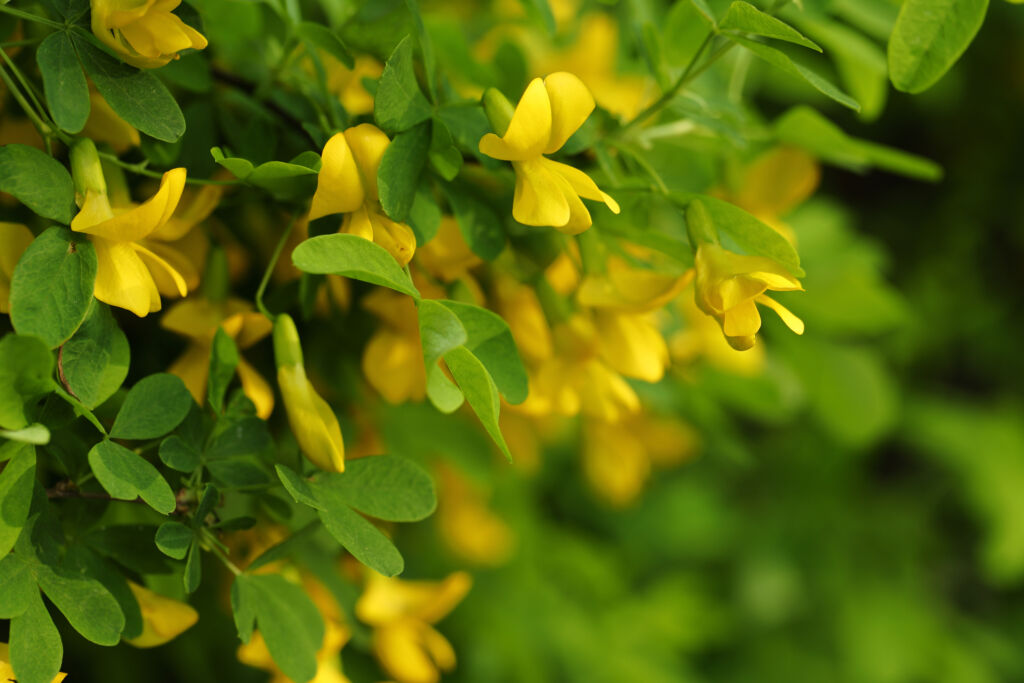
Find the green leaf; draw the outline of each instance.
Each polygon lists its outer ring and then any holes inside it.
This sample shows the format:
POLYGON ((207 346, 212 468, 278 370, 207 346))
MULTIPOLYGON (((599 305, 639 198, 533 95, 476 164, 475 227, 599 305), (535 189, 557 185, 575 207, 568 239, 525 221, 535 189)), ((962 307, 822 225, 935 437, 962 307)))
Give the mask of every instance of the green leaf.
POLYGON ((438 363, 447 352, 466 343, 468 339, 468 334, 458 317, 449 309, 440 303, 432 300, 421 300, 418 304, 418 319, 427 380, 427 394, 433 404, 441 411, 447 413, 453 412, 463 403, 464 397, 461 391, 444 373, 438 363))
POLYGON ((724 31, 737 31, 744 32, 793 43, 820 52, 821 48, 815 43, 807 38, 794 28, 782 21, 741 0, 737 0, 730 5, 719 27, 724 31))
POLYGON ((204 490, 193 516, 192 523, 193 527, 200 528, 204 526, 207 518, 220 501, 220 492, 214 485, 208 484, 204 490))
POLYGON ((133 500, 141 498, 154 509, 163 514, 170 514, 176 507, 175 496, 167 482, 154 466, 139 455, 109 440, 104 440, 93 447, 88 454, 88 461, 98 481, 113 498, 124 500, 133 500))
POLYGON ((207 385, 207 399, 210 405, 217 414, 223 410, 224 399, 227 389, 234 376, 235 372, 240 360, 238 349, 232 337, 225 332, 223 328, 218 327, 213 340, 209 365, 209 377, 207 385))
POLYGON ((247 416, 240 419, 228 419, 224 416, 218 423, 205 450, 205 456, 209 460, 245 455, 255 455, 263 452, 271 443, 271 438, 268 431, 266 422, 256 417, 247 416))
POLYGON ((97 580, 80 575, 56 571, 47 566, 41 566, 37 571, 36 576, 42 590, 64 615, 72 626, 86 639, 101 645, 112 646, 119 642, 125 623, 124 616, 117 601, 105 587, 97 580))
POLYGON ((507 323, 498 314, 475 305, 443 299, 442 304, 457 315, 468 335, 468 340, 465 345, 484 365, 501 393, 511 404, 521 403, 526 399, 528 391, 528 378, 510 330, 507 323))
POLYGON ((445 194, 463 236, 473 252, 482 259, 492 261, 505 249, 506 238, 501 219, 491 207, 476 197, 464 187, 446 185, 444 188, 445 194))
MULTIPOLYGON (((240 591, 245 606, 242 611, 245 620, 254 615, 256 625, 265 642, 271 656, 284 675, 296 681, 308 681, 316 675, 317 667, 316 655, 322 643, 324 635, 323 619, 316 607, 302 588, 275 574, 243 575, 236 578, 236 585, 241 584, 240 591)), ((244 628, 239 627, 240 634, 244 628)))
POLYGON ((420 466, 410 459, 394 455, 380 455, 349 460, 346 464, 346 470, 342 473, 325 473, 318 475, 315 485, 316 495, 321 497, 325 488, 363 514, 387 521, 402 522, 420 521, 433 513, 436 507, 436 497, 433 481, 428 473, 420 466))
POLYGON ((308 45, 326 52, 342 63, 351 70, 354 65, 353 59, 336 33, 329 28, 318 23, 303 21, 295 27, 296 32, 308 45))
POLYGON ((10 663, 18 683, 50 683, 58 675, 63 655, 63 648, 60 635, 37 589, 32 594, 27 610, 19 616, 12 619, 10 625, 10 663))
POLYGON ((731 40, 751 51, 755 56, 789 74, 802 79, 823 94, 837 102, 855 111, 860 111, 860 106, 856 100, 844 93, 836 86, 813 70, 794 61, 785 53, 775 48, 737 35, 724 34, 731 40))
POLYGON ((94 46, 85 39, 76 36, 73 41, 83 65, 99 92, 114 111, 126 122, 147 135, 166 142, 174 142, 184 134, 186 126, 184 117, 175 99, 157 77, 146 71, 133 68, 121 63, 94 46))
POLYGON ((376 526, 349 508, 344 499, 336 494, 329 488, 317 489, 317 498, 324 508, 319 511, 320 518, 328 532, 361 563, 386 576, 397 576, 404 568, 404 560, 395 546, 376 526))
POLYGON ((981 27, 988 7, 988 0, 904 0, 888 43, 888 62, 891 81, 898 90, 910 93, 919 93, 929 88, 947 72, 966 50, 981 27))
POLYGON ((97 581, 108 591, 115 600, 124 618, 124 626, 120 636, 125 639, 138 637, 143 632, 143 618, 139 603, 130 588, 122 570, 86 546, 80 544, 70 545, 65 558, 65 567, 97 581))
POLYGON ((404 131, 430 118, 432 114, 432 107, 420 89, 417 82, 413 66, 413 50, 411 36, 406 36, 398 44, 388 59, 378 84, 374 109, 374 116, 378 126, 390 134, 404 131))
POLYGON ((29 607, 34 597, 38 596, 38 588, 30 565, 16 554, 8 554, 0 558, 0 619, 11 619, 24 613, 29 607))
POLYGON ((54 226, 45 231, 32 242, 23 254, 16 267, 11 282, 11 308, 12 324, 19 333, 35 335, 54 348, 68 340, 85 320, 90 308, 97 269, 97 258, 92 244, 86 236, 74 233, 66 228, 54 226))
POLYGON ((854 170, 864 170, 875 167, 921 180, 936 181, 941 180, 943 173, 941 166, 926 158, 849 136, 836 125, 812 108, 803 105, 791 109, 776 120, 774 126, 776 136, 780 141, 802 147, 825 161, 854 170))
POLYGON ((201 582, 202 572, 202 554, 198 538, 194 537, 189 548, 183 578, 183 584, 185 592, 189 594, 194 593, 198 588, 201 582))
POLYGON ((159 456, 162 462, 167 466, 182 472, 191 472, 199 466, 201 461, 201 453, 191 446, 183 439, 176 435, 171 435, 161 442, 159 449, 159 456))
POLYGON ((316 509, 323 509, 323 505, 318 500, 309 482, 296 473, 290 468, 284 465, 279 464, 274 467, 278 476, 285 488, 296 502, 309 506, 316 509))
POLYGON ((511 463, 511 454, 500 430, 499 421, 500 401, 497 387, 481 361, 463 346, 446 353, 445 360, 447 365, 469 404, 473 408, 485 429, 511 463))
POLYGON ((233 618, 240 640, 244 643, 249 643, 251 639, 256 617, 254 600, 250 598, 246 583, 248 576, 243 574, 236 577, 231 590, 231 602, 233 618))
POLYGON ((119 327, 108 306, 97 301, 81 326, 69 340, 63 344, 60 355, 64 380, 72 393, 87 407, 93 409, 103 403, 119 389, 127 375, 130 362, 130 349, 126 336, 119 327))
POLYGON ((9 193, 38 215, 66 225, 70 223, 74 204, 74 189, 71 176, 63 165, 40 150, 20 144, 11 144, 0 147, 0 192, 9 193))
POLYGON ((292 261, 297 268, 307 273, 340 275, 387 287, 419 299, 420 295, 408 275, 385 249, 359 236, 342 233, 312 237, 299 244, 292 253, 292 261))
POLYGON ((20 447, 16 453, 6 464, 0 474, 0 557, 4 557, 14 547, 28 516, 35 479, 36 455, 34 446, 26 445, 20 447))
POLYGON ((35 423, 21 429, 13 430, 0 429, 0 437, 11 441, 35 445, 45 445, 49 443, 51 436, 49 429, 44 425, 39 423, 35 423))
POLYGON ((163 524, 158 528, 155 537, 155 544, 160 551, 171 558, 178 560, 185 559, 195 534, 192 529, 179 522, 170 521, 163 524))
POLYGON ((83 129, 89 116, 91 106, 87 81, 68 33, 63 31, 57 31, 48 35, 39 46, 36 56, 43 82, 45 96, 54 120, 60 128, 70 133, 78 133, 83 129))
POLYGON ((131 388, 120 409, 110 433, 111 438, 124 439, 150 439, 160 437, 174 429, 186 416, 193 402, 191 395, 179 377, 166 373, 158 373, 144 378, 131 388))
POLYGON ((427 157, 430 141, 429 123, 423 122, 396 135, 385 151, 378 169, 378 185, 381 205, 387 215, 394 221, 403 222, 407 220, 427 157))
POLYGON ((450 131, 440 118, 434 118, 431 123, 431 133, 429 153, 429 160, 431 165, 441 177, 450 182, 458 175, 463 163, 463 156, 456 146, 450 131))
POLYGON ((423 246, 433 239, 439 230, 442 216, 441 209, 434 197, 428 182, 423 178, 417 190, 408 218, 408 223, 415 234, 418 246, 423 246))
POLYGON ((54 386, 52 378, 53 358, 51 353, 44 343, 37 338, 13 334, 9 334, 0 339, 0 426, 9 429, 20 429, 27 426, 29 421, 24 407, 31 401, 52 391, 54 386))
POLYGON ((277 200, 286 201, 310 197, 316 188, 317 177, 320 157, 316 156, 317 164, 310 166, 298 163, 299 157, 289 162, 271 161, 255 166, 246 159, 225 157, 221 149, 216 146, 210 150, 216 162, 230 171, 246 183, 265 191, 277 200))
POLYGON ((687 221, 698 220, 697 212, 702 212, 723 240, 723 246, 743 253, 771 258, 790 270, 793 275, 802 278, 805 274, 800 265, 799 256, 791 243, 775 230, 739 207, 719 199, 698 194, 690 200, 690 205, 687 209, 687 221))

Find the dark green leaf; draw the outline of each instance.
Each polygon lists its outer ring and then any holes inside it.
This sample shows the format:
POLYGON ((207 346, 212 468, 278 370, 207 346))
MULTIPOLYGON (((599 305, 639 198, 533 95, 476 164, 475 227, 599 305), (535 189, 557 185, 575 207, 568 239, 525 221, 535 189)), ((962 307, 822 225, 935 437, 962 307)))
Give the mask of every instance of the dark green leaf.
POLYGON ((97 644, 110 646, 118 643, 125 624, 124 616, 117 601, 99 581, 63 570, 58 572, 47 566, 42 566, 37 571, 37 579, 42 590, 64 615, 75 630, 88 640, 97 644))
POLYGON ((178 435, 170 435, 159 446, 159 457, 167 466, 182 472, 192 472, 201 463, 201 454, 178 435))
POLYGON ((109 440, 104 440, 93 447, 88 454, 89 463, 97 479, 107 492, 114 498, 122 500, 133 500, 141 498, 154 509, 163 514, 170 514, 176 507, 176 500, 173 492, 167 482, 152 464, 139 455, 109 440))
POLYGON ((404 570, 404 560, 394 544, 373 524, 348 507, 343 498, 334 494, 329 488, 317 490, 317 496, 324 508, 318 512, 325 527, 332 536, 361 563, 386 576, 395 576, 404 570))
POLYGON ((60 128, 70 133, 79 133, 88 119, 91 107, 87 82, 68 33, 63 31, 57 31, 48 35, 39 46, 36 57, 43 80, 45 96, 54 120, 60 128))
POLYGON ((36 455, 34 446, 24 444, 6 464, 0 474, 0 557, 4 557, 15 545, 28 516, 35 478, 36 455))
POLYGON ((51 376, 53 365, 53 356, 44 343, 35 337, 7 334, 0 341, 0 426, 9 429, 21 429, 30 423, 25 410, 26 404, 53 390, 54 384, 51 376))
POLYGON ((355 65, 353 59, 336 33, 327 27, 317 23, 305 21, 297 25, 296 32, 306 43, 315 48, 325 51, 350 69, 355 65))
POLYGON ((166 142, 173 142, 182 136, 185 130, 185 119, 176 101, 160 80, 150 73, 122 64, 97 48, 83 38, 75 37, 74 43, 82 63, 97 89, 114 111, 126 122, 147 135, 166 142))
POLYGON ((506 238, 501 220, 493 209, 464 188, 449 186, 445 186, 445 195, 451 207, 463 237, 474 253, 481 258, 488 261, 494 260, 505 248, 506 238))
POLYGON ((201 582, 202 574, 202 554, 198 538, 194 537, 189 548, 183 578, 183 585, 186 593, 190 594, 195 592, 198 588, 201 582))
POLYGON ((209 516, 220 501, 220 493, 214 485, 208 484, 204 490, 193 516, 193 526, 199 528, 205 525, 207 516, 209 516))
POLYGON ((902 5, 888 44, 888 62, 891 81, 898 90, 917 94, 927 89, 940 79, 957 61, 973 40, 984 20, 989 0, 906 0, 902 5))
POLYGON ((0 558, 0 619, 10 619, 24 613, 29 607, 34 597, 38 595, 38 588, 30 565, 16 554, 8 554, 0 558))
MULTIPOLYGON (((287 677, 296 681, 309 681, 317 672, 316 655, 324 638, 324 625, 319 611, 302 588, 275 574, 263 575, 243 575, 236 578, 236 585, 241 583, 245 586, 241 590, 245 603, 252 603, 244 608, 242 622, 249 618, 250 613, 255 615, 256 626, 259 630, 275 663, 287 677)), ((240 634, 245 629, 239 627, 240 634)))
POLYGON ((346 471, 342 473, 324 473, 317 477, 315 487, 317 497, 322 496, 325 489, 329 489, 335 495, 360 512, 382 520, 400 522, 410 522, 422 520, 431 515, 436 507, 436 496, 432 479, 423 468, 408 458, 392 455, 381 455, 355 459, 346 463, 346 471))
POLYGON ((264 451, 271 443, 271 438, 268 431, 266 422, 256 417, 244 417, 240 419, 229 419, 226 415, 218 421, 217 428, 211 437, 205 451, 205 457, 210 460, 243 455, 255 455, 264 451))
POLYGON ((377 123, 382 129, 391 134, 403 131, 430 118, 432 111, 431 105, 421 91, 417 82, 413 66, 413 50, 411 37, 406 36, 398 44, 387 61, 379 83, 375 99, 374 116, 377 123))
POLYGON ((112 438, 123 439, 148 439, 160 437, 172 430, 184 419, 192 404, 192 398, 184 384, 177 376, 165 373, 159 373, 143 378, 130 390, 118 413, 110 433, 112 438))
POLYGON ((430 141, 429 123, 424 122, 396 135, 385 151, 378 169, 378 182, 380 201, 383 209, 392 220, 405 223, 413 202, 423 168, 426 162, 430 141))
POLYGON ((446 413, 454 412, 463 402, 464 397, 461 391, 444 373, 438 363, 447 352, 466 343, 469 337, 462 323, 454 312, 438 302, 424 299, 418 302, 418 319, 427 380, 427 394, 434 406, 446 413))
POLYGON ((433 118, 431 125, 431 134, 429 154, 429 159, 432 167, 447 181, 453 180, 458 174, 463 162, 462 155, 454 143, 453 137, 447 127, 440 118, 433 118))
POLYGON ((339 233, 315 237, 300 243, 292 252, 292 260, 296 267, 305 272, 311 273, 340 275, 387 287, 414 297, 418 299, 420 295, 408 275, 385 249, 370 241, 355 235, 339 233))
POLYGON ((445 362, 463 393, 467 401, 476 413, 485 429, 510 462, 511 454, 501 433, 499 423, 500 401, 497 387, 481 361, 463 346, 446 353, 445 362))
POLYGON ((528 379, 508 324, 497 314, 475 305, 454 301, 444 300, 442 304, 456 314, 464 327, 468 336, 468 340, 465 345, 485 366, 503 396, 512 404, 522 403, 526 399, 528 391, 528 379))
POLYGON ((240 359, 238 349, 232 337, 225 332, 223 328, 218 327, 214 337, 211 352, 208 383, 207 384, 207 400, 216 413, 220 413, 223 407, 224 399, 228 386, 233 378, 240 359))
POLYGON ((290 468, 284 465, 279 464, 275 466, 278 476, 285 488, 296 502, 318 509, 323 509, 322 504, 318 501, 310 484, 307 480, 301 477, 290 468))
POLYGON ((63 165, 40 150, 22 144, 11 144, 0 147, 0 191, 9 193, 38 215, 65 224, 70 224, 74 203, 74 189, 71 176, 63 165))
POLYGON ((106 304, 96 302, 83 323, 71 338, 63 344, 60 356, 64 379, 71 392, 88 408, 95 408, 112 396, 122 384, 127 376, 130 360, 130 348, 126 337, 121 330, 106 304))

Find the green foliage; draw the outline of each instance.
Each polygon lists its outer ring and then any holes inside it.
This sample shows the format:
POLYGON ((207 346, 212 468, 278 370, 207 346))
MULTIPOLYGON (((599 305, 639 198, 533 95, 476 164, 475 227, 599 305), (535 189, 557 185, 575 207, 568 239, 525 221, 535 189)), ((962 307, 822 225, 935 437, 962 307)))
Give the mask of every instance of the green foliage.
POLYGON ((14 546, 28 517, 36 465, 36 452, 32 445, 23 445, 6 464, 0 475, 0 557, 5 556, 14 546))
POLYGON ((735 31, 754 34, 796 44, 820 52, 821 48, 798 31, 784 22, 760 10, 749 3, 738 0, 730 5, 725 15, 719 24, 719 29, 726 31, 735 31))
POLYGON ((112 438, 125 439, 150 439, 162 436, 174 429, 185 417, 193 402, 191 397, 180 378, 169 374, 155 374, 145 378, 132 387, 121 406, 110 433, 112 438))
POLYGON ((218 413, 223 410, 225 396, 228 386, 233 378, 240 359, 237 347, 233 339, 219 326, 214 336, 210 360, 209 377, 207 387, 207 399, 212 408, 218 413))
POLYGON ((65 224, 70 224, 74 197, 74 189, 71 176, 63 165, 36 149, 20 144, 8 144, 0 148, 0 191, 9 193, 38 215, 65 224))
POLYGON ((0 426, 9 429, 18 429, 26 426, 30 423, 29 414, 26 410, 33 401, 53 390, 51 375, 53 364, 53 356, 39 338, 9 334, 0 339, 0 426))
POLYGON ((888 43, 888 61, 891 81, 898 90, 918 94, 935 84, 956 62, 971 43, 983 23, 989 0, 907 0, 902 6, 888 43))
POLYGON ((292 259, 296 267, 307 273, 339 275, 387 287, 419 299, 419 293, 408 275, 387 251, 373 243, 355 235, 340 233, 310 238, 299 245, 293 250, 292 259))
POLYGON ((430 118, 432 114, 432 107, 420 89, 413 68, 413 53, 412 40, 406 36, 398 44, 388 59, 378 85, 374 105, 374 117, 378 125, 385 131, 392 134, 405 131, 430 118))
POLYGON ((36 55, 44 85, 46 98, 54 121, 63 129, 71 133, 77 133, 85 126, 91 107, 87 83, 69 34, 64 32, 56 32, 49 35, 39 46, 36 55))
POLYGON ((85 320, 70 339, 62 345, 60 355, 63 378, 70 392, 89 408, 95 408, 112 396, 121 386, 127 376, 130 362, 130 348, 127 338, 118 325, 107 305, 95 301, 85 320))
POLYGON ((378 185, 381 205, 389 217, 398 222, 405 222, 412 207, 421 173, 426 163, 431 143, 430 123, 422 122, 396 135, 384 153, 378 172, 378 185))
POLYGON ((175 496, 167 482, 154 466, 137 454, 109 440, 103 440, 89 451, 88 458, 90 466, 97 479, 106 491, 114 498, 122 500, 133 500, 141 498, 154 509, 163 514, 168 514, 176 508, 175 496))

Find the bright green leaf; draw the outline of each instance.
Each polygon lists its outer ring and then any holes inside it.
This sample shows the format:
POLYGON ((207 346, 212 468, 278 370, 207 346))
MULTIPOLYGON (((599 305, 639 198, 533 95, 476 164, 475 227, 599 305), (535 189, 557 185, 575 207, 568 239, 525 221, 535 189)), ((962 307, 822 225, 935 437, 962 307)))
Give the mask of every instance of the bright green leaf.
POLYGON ((475 305, 455 301, 443 300, 442 304, 457 315, 468 335, 468 340, 465 345, 484 365, 501 393, 512 405, 521 403, 527 398, 528 388, 528 380, 527 375, 508 325, 498 314, 475 305))
POLYGON ((34 446, 24 444, 6 464, 0 474, 0 557, 5 556, 14 546, 27 519, 35 480, 36 455, 34 446))
POLYGON ((358 511, 375 518, 397 522, 412 522, 424 519, 434 512, 436 505, 436 496, 432 479, 423 468, 410 459, 394 455, 381 455, 355 459, 348 462, 344 473, 325 473, 318 476, 315 483, 316 496, 322 496, 324 489, 328 489, 358 511))
POLYGON ((318 488, 316 497, 323 507, 319 512, 320 518, 328 532, 361 563, 386 576, 395 576, 404 569, 404 560, 394 544, 374 525, 349 507, 343 497, 337 494, 330 488, 318 488))
POLYGON ((71 176, 63 165, 40 150, 22 144, 10 144, 0 147, 0 192, 9 193, 38 215, 65 224, 70 224, 74 203, 74 189, 71 176))
POLYGON ((341 275, 390 288, 418 299, 420 295, 408 275, 385 249, 368 240, 352 234, 338 233, 310 238, 299 244, 292 253, 292 260, 296 267, 308 273, 341 275))
POLYGON ((313 678, 317 670, 316 655, 320 648, 324 635, 323 619, 316 607, 301 587, 288 581, 278 574, 240 575, 235 581, 242 584, 241 593, 246 606, 243 613, 246 617, 250 614, 255 615, 255 622, 275 663, 285 676, 296 681, 307 681, 313 678))
POLYGON ((394 221, 405 222, 413 203, 420 176, 425 165, 430 144, 430 123, 424 122, 396 135, 385 151, 378 169, 378 185, 381 205, 387 215, 394 221))
POLYGON ((167 482, 155 467, 141 456, 109 440, 104 440, 93 447, 88 454, 88 461, 97 479, 106 491, 114 498, 122 500, 133 500, 141 498, 154 509, 163 514, 170 514, 176 507, 176 500, 173 492, 167 482))
POLYGON ((26 427, 15 430, 10 430, 0 429, 0 437, 11 441, 35 445, 45 445, 49 443, 51 436, 49 429, 44 425, 39 423, 35 423, 26 427))
POLYGON ((25 613, 12 619, 10 623, 10 664, 19 683, 50 683, 58 675, 63 655, 63 648, 60 635, 38 591, 34 590, 25 613))
POLYGON ((0 558, 0 619, 10 619, 24 613, 38 594, 38 588, 30 564, 22 559, 16 553, 6 555, 0 558))
POLYGON ((159 456, 161 460, 167 466, 182 472, 192 472, 201 463, 201 453, 194 448, 178 435, 171 435, 161 442, 159 449, 159 456))
POLYGON ((724 31, 731 30, 758 35, 792 43, 820 52, 821 48, 794 28, 777 18, 764 12, 747 2, 737 0, 730 5, 719 26, 724 31))
POLYGON ((37 579, 42 590, 64 615, 75 630, 88 640, 101 645, 112 646, 119 642, 125 623, 124 616, 117 601, 99 581, 77 574, 59 572, 43 565, 37 572, 37 579))
POLYGON ((447 413, 454 412, 463 402, 464 398, 462 393, 444 373, 438 363, 447 352, 464 344, 469 340, 466 330, 458 316, 439 302, 424 299, 418 302, 418 321, 426 373, 426 390, 431 403, 441 411, 447 413))
POLYGON ((130 360, 130 349, 126 336, 121 330, 107 305, 96 301, 83 323, 71 338, 62 345, 61 362, 64 378, 71 392, 88 408, 94 408, 104 402, 119 389, 127 376, 130 360))
POLYGON ((7 334, 0 341, 0 427, 17 430, 27 426, 29 421, 25 408, 28 403, 53 390, 54 384, 51 376, 53 365, 53 356, 44 343, 35 337, 7 334))
POLYGON ((170 521, 163 524, 158 528, 155 537, 155 544, 160 551, 171 558, 179 560, 185 559, 194 536, 193 530, 179 522, 170 521))
POLYGON ((485 429, 499 447, 508 460, 512 460, 511 454, 501 433, 499 423, 500 401, 497 387, 481 361, 463 346, 446 353, 445 360, 447 365, 469 404, 473 408, 485 429))
POLYGON ((290 468, 284 465, 279 464, 274 467, 278 476, 285 488, 296 502, 318 509, 323 509, 322 504, 318 500, 309 482, 297 474, 290 468))
POLYGON ((430 118, 432 114, 432 107, 421 91, 417 82, 413 66, 413 43, 410 37, 406 35, 398 44, 388 59, 378 84, 374 108, 374 116, 377 123, 383 130, 392 134, 406 130, 430 118))
POLYGON ((888 43, 888 62, 891 81, 898 90, 911 93, 919 93, 929 88, 945 74, 967 49, 984 22, 989 0, 904 0, 888 43))
POLYGON ((174 429, 186 416, 193 403, 191 395, 179 377, 165 373, 159 373, 144 378, 132 387, 120 409, 110 433, 112 438, 123 439, 148 439, 160 437, 174 429))

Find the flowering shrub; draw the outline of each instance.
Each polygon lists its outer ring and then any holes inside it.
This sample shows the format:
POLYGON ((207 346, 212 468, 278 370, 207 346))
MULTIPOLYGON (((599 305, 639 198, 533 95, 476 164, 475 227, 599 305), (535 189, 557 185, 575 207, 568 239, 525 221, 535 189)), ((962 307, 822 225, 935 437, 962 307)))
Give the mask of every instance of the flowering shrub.
MULTIPOLYGON (((680 560, 716 550, 738 524, 694 461, 749 462, 741 420, 780 425, 805 408, 840 449, 866 449, 893 428, 896 398, 876 355, 849 341, 897 329, 909 319, 903 299, 883 279, 876 253, 837 205, 815 198, 823 167, 898 174, 922 183, 939 181, 942 168, 924 157, 847 134, 835 121, 871 123, 882 114, 890 84, 906 94, 928 90, 959 60, 981 26, 988 3, 974 0, 580 2, 238 0, 43 0, 0 5, 0 206, 0 619, 9 620, 7 644, 0 644, 0 678, 35 683, 63 680, 158 680, 157 654, 141 657, 118 645, 170 648, 168 680, 243 680, 432 683, 449 674, 469 680, 692 680, 680 655, 742 636, 713 604, 714 589, 680 560), (444 618, 461 609, 466 616, 449 636, 444 618), (589 536, 613 533, 610 551, 589 536)), ((798 570, 766 545, 745 547, 738 590, 755 621, 785 620, 798 609, 798 570)), ((888 678, 852 674, 851 680, 940 680, 942 665, 888 678)), ((993 571, 1024 568, 1022 544, 1011 542, 993 571)), ((786 680, 844 680, 810 664, 786 680)), ((848 629, 864 628, 856 605, 843 605, 848 629)), ((964 649, 958 665, 982 667, 964 649)))

